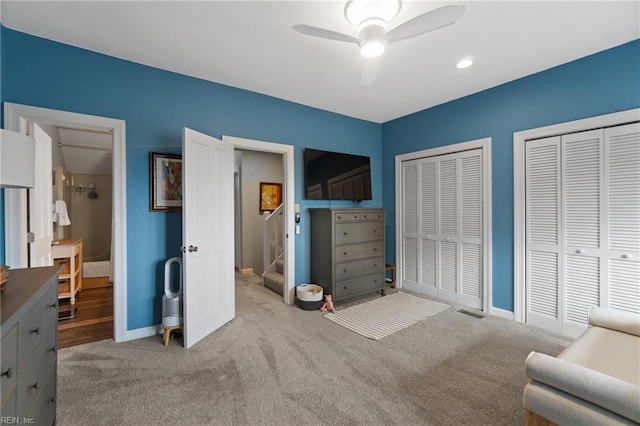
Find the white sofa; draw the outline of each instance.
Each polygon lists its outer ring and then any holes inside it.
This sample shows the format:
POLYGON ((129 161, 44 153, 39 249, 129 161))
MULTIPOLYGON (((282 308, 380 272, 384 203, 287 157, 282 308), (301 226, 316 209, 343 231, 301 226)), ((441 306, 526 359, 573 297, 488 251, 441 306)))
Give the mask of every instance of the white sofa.
POLYGON ((523 391, 523 401, 528 424, 589 425, 620 424, 640 424, 640 315, 621 311, 592 307, 589 312, 589 328, 575 341, 556 357, 533 352, 528 357, 525 364, 529 381, 523 391))

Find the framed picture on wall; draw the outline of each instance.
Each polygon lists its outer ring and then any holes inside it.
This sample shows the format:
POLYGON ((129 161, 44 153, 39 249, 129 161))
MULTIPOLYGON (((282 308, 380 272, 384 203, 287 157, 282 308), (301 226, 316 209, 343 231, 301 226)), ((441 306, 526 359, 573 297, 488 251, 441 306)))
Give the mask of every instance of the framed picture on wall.
POLYGON ((182 159, 180 155, 151 152, 150 155, 150 205, 151 211, 176 211, 181 209, 182 205, 182 159))
POLYGON ((270 212, 276 209, 282 202, 282 184, 278 183, 272 183, 260 182, 260 190, 259 209, 259 213, 262 214, 266 211, 270 212))

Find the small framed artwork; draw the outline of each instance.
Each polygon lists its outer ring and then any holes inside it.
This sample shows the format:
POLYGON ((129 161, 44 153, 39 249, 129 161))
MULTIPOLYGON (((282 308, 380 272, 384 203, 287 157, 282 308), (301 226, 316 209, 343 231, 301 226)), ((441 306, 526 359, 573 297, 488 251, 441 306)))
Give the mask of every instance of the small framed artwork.
POLYGON ((282 202, 282 184, 278 183, 272 183, 260 182, 260 190, 259 209, 259 213, 262 214, 266 211, 270 212, 276 209, 282 202))
POLYGON ((150 152, 150 191, 151 199, 150 205, 151 211, 176 211, 181 209, 182 205, 182 160, 181 155, 150 152))

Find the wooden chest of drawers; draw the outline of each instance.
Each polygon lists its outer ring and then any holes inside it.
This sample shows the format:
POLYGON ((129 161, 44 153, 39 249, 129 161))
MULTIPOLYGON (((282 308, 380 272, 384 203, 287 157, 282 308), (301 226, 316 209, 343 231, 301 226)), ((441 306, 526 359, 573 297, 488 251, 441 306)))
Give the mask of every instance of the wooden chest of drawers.
POLYGON ((5 422, 50 425, 54 423, 56 414, 57 340, 58 266, 10 270, 10 279, 6 291, 2 293, 0 304, 1 312, 1 330, 0 387, 1 401, 0 416, 5 422))
POLYGON ((361 294, 385 289, 385 262, 384 258, 385 234, 384 209, 374 208, 328 209, 310 209, 311 221, 311 282, 322 286, 325 294, 332 294, 334 301, 361 294))

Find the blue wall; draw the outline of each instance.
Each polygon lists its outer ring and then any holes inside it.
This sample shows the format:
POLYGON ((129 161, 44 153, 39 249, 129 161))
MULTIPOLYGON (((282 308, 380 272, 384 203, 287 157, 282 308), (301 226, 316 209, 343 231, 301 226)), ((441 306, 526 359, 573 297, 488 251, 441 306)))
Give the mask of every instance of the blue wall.
MULTIPOLYGON (((296 284, 309 281, 309 223, 307 209, 311 207, 341 207, 353 204, 302 200, 302 151, 305 146, 372 156, 373 200, 364 206, 384 206, 387 211, 387 261, 395 260, 395 212, 394 157, 398 154, 488 137, 492 137, 493 245, 493 306, 513 311, 513 157, 512 140, 514 132, 572 120, 640 107, 640 41, 636 41, 512 82, 380 125, 303 106, 289 102, 140 65, 1 28, 0 100, 123 119, 127 126, 128 326, 130 330, 160 322, 161 267, 166 258, 177 255, 181 239, 181 216, 175 213, 151 213, 148 209, 148 155, 150 151, 181 152, 181 128, 185 126, 219 137, 223 134, 295 145, 295 200, 301 204, 302 232, 296 238, 296 284)), ((0 225, 0 262, 4 253, 4 227, 0 225)))
MULTIPOLYGON (((161 270, 164 260, 179 254, 178 248, 181 244, 181 215, 177 213, 149 212, 149 151, 180 153, 182 128, 186 126, 213 136, 229 135, 293 145, 295 149, 295 200, 301 204, 302 232, 296 238, 296 284, 308 281, 310 276, 308 208, 330 206, 328 202, 302 200, 302 152, 305 147, 310 147, 370 156, 372 163, 373 201, 361 203, 365 206, 382 206, 381 125, 351 118, 266 96, 141 65, 2 28, 2 101, 31 105, 125 120, 127 135, 128 330, 160 323, 160 299, 163 277, 161 270)), ((349 202, 335 203, 331 206, 353 206, 349 202)), ((1 248, 5 235, 0 234, 1 248)))
POLYGON ((415 151, 488 137, 492 137, 492 190, 493 306, 509 311, 513 310, 513 132, 640 107, 640 39, 627 44, 472 95, 383 124, 382 130, 383 150, 383 193, 388 222, 387 261, 395 260, 395 208, 394 163, 396 155, 415 151))

